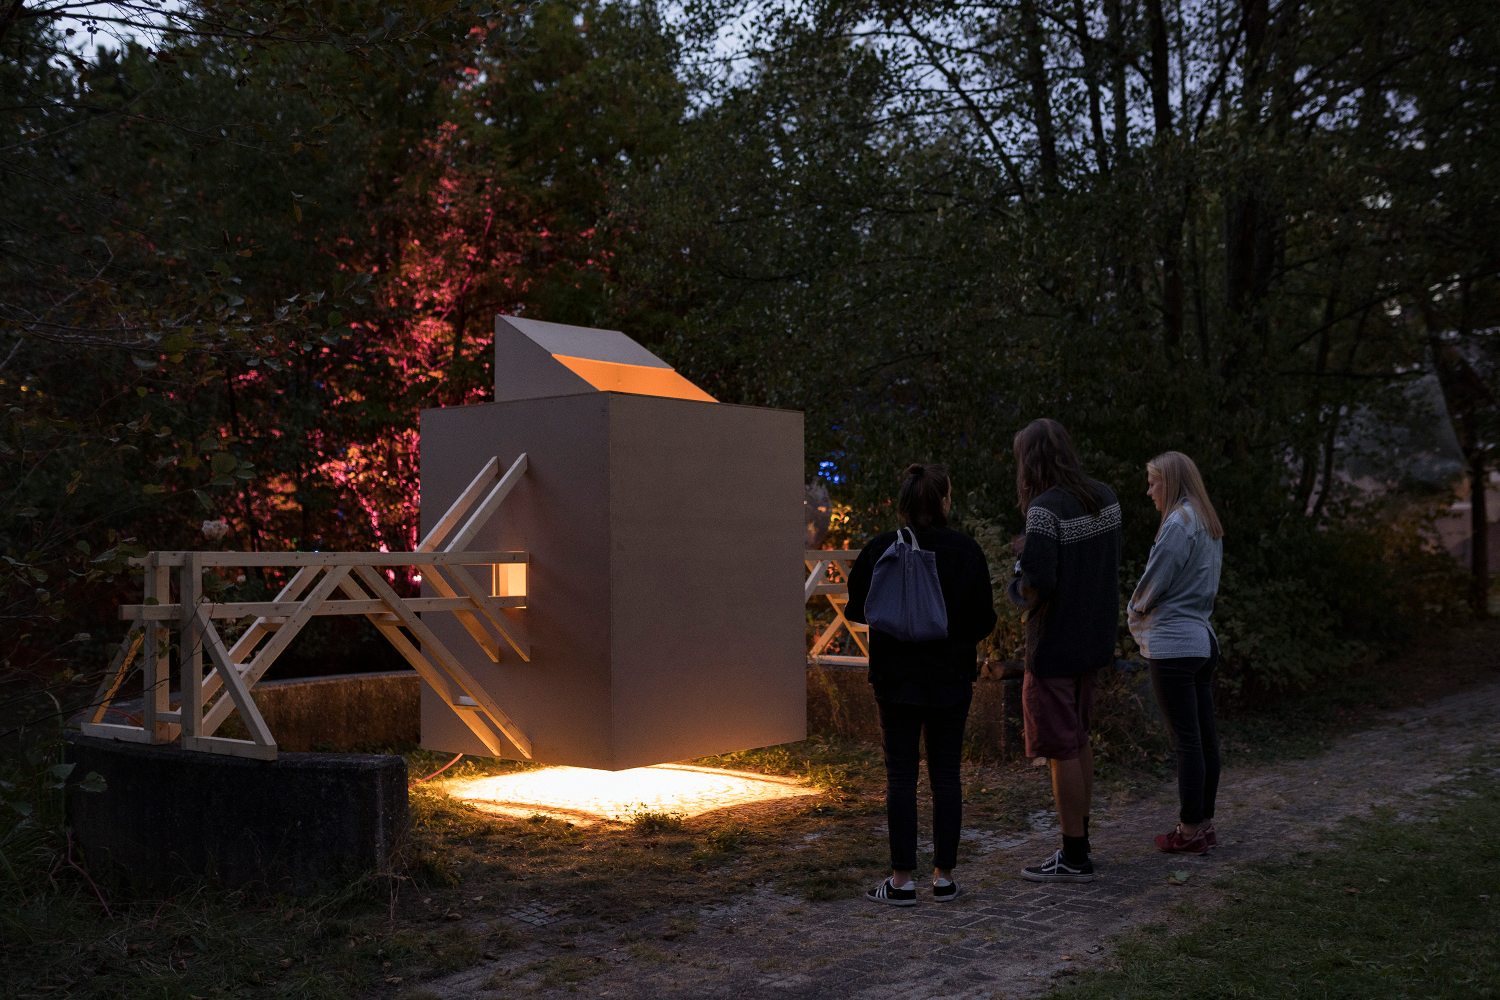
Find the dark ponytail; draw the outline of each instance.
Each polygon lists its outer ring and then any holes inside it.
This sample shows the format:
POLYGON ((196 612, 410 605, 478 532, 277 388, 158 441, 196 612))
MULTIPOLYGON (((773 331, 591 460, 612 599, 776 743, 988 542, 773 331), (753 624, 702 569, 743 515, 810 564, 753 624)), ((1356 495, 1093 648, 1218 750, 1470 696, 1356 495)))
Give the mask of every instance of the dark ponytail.
POLYGON ((947 526, 947 521, 943 509, 943 500, 950 494, 951 482, 946 468, 939 464, 914 463, 907 468, 898 496, 898 511, 902 519, 912 527, 947 526))

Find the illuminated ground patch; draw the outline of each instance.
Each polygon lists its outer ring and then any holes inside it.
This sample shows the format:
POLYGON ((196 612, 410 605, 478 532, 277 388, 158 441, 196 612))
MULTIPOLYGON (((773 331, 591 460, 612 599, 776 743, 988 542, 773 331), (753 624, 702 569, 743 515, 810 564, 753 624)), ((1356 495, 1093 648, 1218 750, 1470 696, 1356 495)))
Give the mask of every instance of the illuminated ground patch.
POLYGON ((539 813, 564 817, 575 821, 626 820, 641 812, 667 812, 688 818, 717 810, 813 796, 819 793, 794 779, 678 764, 667 764, 615 772, 571 767, 558 767, 445 783, 445 792, 483 811, 514 817, 527 817, 539 813))

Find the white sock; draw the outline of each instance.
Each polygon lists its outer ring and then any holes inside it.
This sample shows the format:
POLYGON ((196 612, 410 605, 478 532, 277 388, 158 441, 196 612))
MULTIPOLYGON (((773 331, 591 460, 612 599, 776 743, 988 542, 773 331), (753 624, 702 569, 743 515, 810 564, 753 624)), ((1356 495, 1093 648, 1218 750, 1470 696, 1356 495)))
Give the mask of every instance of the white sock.
POLYGON ((934 879, 934 887, 945 887, 952 884, 951 880, 939 877, 934 879))
POLYGON ((915 889, 914 881, 910 879, 903 885, 897 886, 894 885, 894 881, 892 878, 891 882, 894 887, 900 890, 911 890, 915 889))

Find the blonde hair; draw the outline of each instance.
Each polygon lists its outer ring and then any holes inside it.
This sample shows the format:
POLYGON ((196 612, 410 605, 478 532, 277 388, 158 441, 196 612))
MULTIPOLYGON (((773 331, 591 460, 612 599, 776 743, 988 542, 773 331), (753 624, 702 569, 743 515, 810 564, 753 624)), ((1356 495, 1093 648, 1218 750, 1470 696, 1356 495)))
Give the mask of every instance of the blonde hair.
POLYGON ((1224 532, 1215 510, 1207 494, 1200 472, 1191 458, 1180 452, 1168 450, 1146 463, 1148 474, 1157 476, 1162 480, 1165 496, 1169 498, 1162 516, 1162 523, 1174 511, 1182 508, 1185 502, 1190 504, 1192 515, 1199 519, 1211 538, 1220 540, 1224 532))

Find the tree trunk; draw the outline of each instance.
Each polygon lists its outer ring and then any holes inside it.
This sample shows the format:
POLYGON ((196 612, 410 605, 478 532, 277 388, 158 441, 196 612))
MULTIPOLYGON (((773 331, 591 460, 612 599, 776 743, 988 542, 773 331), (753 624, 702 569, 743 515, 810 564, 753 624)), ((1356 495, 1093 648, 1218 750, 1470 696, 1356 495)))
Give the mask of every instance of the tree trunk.
POLYGON ((1088 96, 1093 145, 1100 174, 1107 180, 1110 174, 1109 156, 1103 127, 1101 101, 1098 45, 1089 32, 1086 8, 1082 0, 1074 0, 1077 25, 1077 38, 1084 60, 1084 73, 1088 96))
POLYGON ((1043 191, 1056 190, 1058 166, 1055 135, 1050 103, 1050 94, 1044 61, 1043 36, 1037 16, 1034 0, 1022 0, 1020 7, 1020 24, 1026 47, 1027 74, 1031 82, 1033 110, 1038 137, 1041 179, 1043 191))
POLYGON ((1110 55, 1111 96, 1114 127, 1115 163, 1121 163, 1128 153, 1128 124, 1123 4, 1124 0, 1106 0, 1106 12, 1108 20, 1108 44, 1110 55))
MULTIPOLYGON (((1181 339, 1184 322, 1184 283, 1182 273, 1181 250, 1185 204, 1165 225, 1161 240, 1161 252, 1163 275, 1163 343, 1169 365, 1179 361, 1181 339)), ((1151 32, 1150 86, 1152 94, 1154 126, 1159 156, 1172 156, 1165 141, 1172 135, 1173 125, 1170 98, 1170 51, 1167 28, 1160 0, 1146 0, 1151 32)))
POLYGON ((1487 485, 1488 481, 1484 450, 1479 447, 1477 420, 1467 417, 1463 421, 1465 433, 1464 449, 1468 460, 1471 486, 1471 565, 1470 605, 1475 617, 1487 617, 1490 579, 1490 567, 1488 547, 1487 485))

